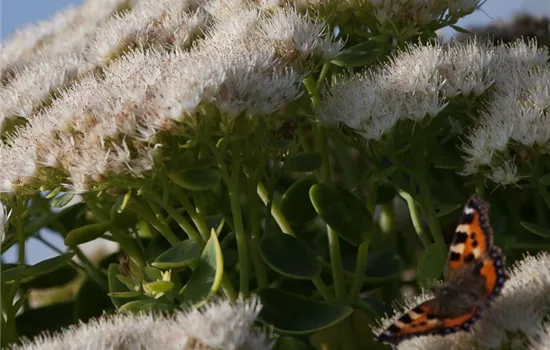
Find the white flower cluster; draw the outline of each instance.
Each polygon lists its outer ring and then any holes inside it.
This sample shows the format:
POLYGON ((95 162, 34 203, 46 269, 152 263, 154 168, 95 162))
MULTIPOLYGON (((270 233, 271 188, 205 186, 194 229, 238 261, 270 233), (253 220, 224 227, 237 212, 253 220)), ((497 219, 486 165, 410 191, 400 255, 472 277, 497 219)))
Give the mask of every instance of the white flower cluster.
POLYGON ((169 0, 147 1, 142 0, 130 10, 114 15, 96 29, 85 50, 84 58, 95 67, 105 66, 111 59, 125 50, 130 46, 151 46, 159 48, 168 47, 178 47, 188 45, 195 36, 207 22, 208 14, 198 6, 197 1, 187 0, 169 0))
POLYGON ((517 44, 510 46, 499 47, 500 54, 495 66, 496 94, 487 102, 487 107, 480 116, 479 126, 468 133, 463 147, 466 153, 466 163, 464 173, 469 174, 477 172, 480 166, 488 166, 492 168, 489 178, 498 183, 505 184, 515 183, 520 179, 513 159, 508 159, 504 154, 511 142, 531 148, 536 145, 539 151, 546 153, 550 152, 550 112, 550 67, 547 63, 550 56, 546 50, 537 50, 534 43, 530 45, 517 44), (493 167, 493 157, 500 157, 502 165, 493 167))
POLYGON ((239 298, 235 303, 224 300, 212 301, 203 308, 179 312, 174 316, 170 317, 154 316, 150 314, 136 315, 119 314, 115 316, 107 316, 74 326, 56 335, 43 334, 14 347, 13 350, 45 350, 50 349, 69 350, 92 349, 97 350, 148 349, 179 350, 220 349, 235 350, 247 350, 254 349, 261 350, 273 348, 274 343, 267 332, 253 329, 253 325, 261 309, 261 304, 257 298, 253 297, 245 301, 239 298))
POLYGON ((448 45, 413 45, 400 52, 382 67, 378 67, 350 76, 343 75, 335 78, 330 89, 326 90, 320 109, 320 120, 329 125, 343 123, 368 140, 379 140, 401 120, 420 120, 438 115, 447 105, 459 96, 478 96, 492 88, 478 122, 478 126, 468 133, 462 146, 466 154, 466 164, 463 173, 470 174, 477 172, 480 166, 489 166, 493 170, 488 176, 497 183, 509 184, 518 181, 516 165, 508 158, 495 167, 492 161, 496 152, 505 150, 510 141, 529 146, 537 145, 545 151, 550 150, 549 107, 550 70, 547 62, 550 57, 547 50, 538 49, 535 42, 518 42, 513 44, 495 46, 491 43, 474 41, 454 42, 448 45))
MULTIPOLYGON (((158 132, 172 130, 178 121, 188 125, 206 120, 207 116, 198 106, 205 105, 215 106, 221 115, 232 117, 243 113, 252 116, 267 115, 285 106, 301 95, 301 79, 306 72, 298 62, 312 55, 330 58, 342 48, 343 44, 325 33, 325 25, 294 10, 279 8, 265 12, 259 7, 244 1, 212 1, 203 6, 212 19, 203 39, 198 40, 188 52, 177 48, 169 51, 153 47, 130 50, 104 67, 102 74, 87 73, 59 93, 50 105, 29 116, 27 125, 8 135, 8 141, 0 145, 0 192, 13 192, 24 185, 46 183, 44 168, 68 177, 67 186, 75 192, 87 191, 90 182, 101 181, 110 174, 132 174, 138 176, 153 167, 155 151, 161 146, 154 138, 158 132)), ((33 106, 25 105, 30 114, 33 106)))
MULTIPOLYGON (((511 277, 505 284, 502 290, 502 294, 492 302, 492 305, 484 310, 480 319, 474 326, 471 332, 460 332, 444 336, 434 335, 411 338, 403 341, 399 344, 398 349, 416 350, 425 349, 443 350, 490 349, 504 348, 534 350, 550 348, 550 325, 546 322, 550 311, 550 253, 544 252, 533 256, 527 256, 512 267, 510 273, 511 277)), ((430 298, 431 294, 424 294, 416 298, 415 302, 420 302, 430 298)), ((396 318, 390 318, 382 321, 382 325, 389 325, 396 318)), ((414 307, 418 303, 408 303, 414 307)), ((398 314, 403 310, 398 310, 398 314)))
POLYGON ((103 21, 118 10, 132 5, 133 1, 127 0, 88 0, 78 7, 70 8, 57 14, 49 20, 17 31, 11 38, 2 43, 0 54, 0 79, 2 83, 0 90, 0 129, 4 129, 6 121, 18 117, 28 118, 45 105, 64 87, 68 85, 81 73, 88 70, 90 65, 86 63, 83 53, 90 36, 103 21))

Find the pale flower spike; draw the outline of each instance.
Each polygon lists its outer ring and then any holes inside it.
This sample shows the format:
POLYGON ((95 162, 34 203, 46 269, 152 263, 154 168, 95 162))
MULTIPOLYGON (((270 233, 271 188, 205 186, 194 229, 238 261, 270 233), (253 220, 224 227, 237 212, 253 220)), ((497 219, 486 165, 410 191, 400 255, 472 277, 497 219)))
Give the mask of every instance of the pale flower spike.
POLYGON ((58 334, 52 335, 45 333, 14 347, 13 350, 47 350, 51 349, 68 350, 78 350, 83 349, 106 350, 140 349, 149 350, 159 349, 168 350, 193 350, 216 349, 239 350, 266 350, 274 348, 274 341, 269 333, 259 329, 254 329, 253 325, 261 309, 261 303, 257 297, 253 296, 245 300, 240 298, 234 302, 224 299, 211 301, 199 309, 180 311, 173 316, 155 316, 151 314, 132 315, 120 314, 113 316, 104 316, 98 319, 72 326, 58 334))
MULTIPOLYGON (((502 294, 493 301, 491 305, 484 309, 480 319, 474 325, 472 332, 459 332, 444 336, 436 335, 414 337, 403 341, 398 345, 397 349, 408 350, 422 350, 426 349, 441 350, 449 350, 518 349, 528 349, 537 350, 547 349, 550 344, 549 326, 546 320, 550 309, 550 253, 542 252, 534 256, 526 255, 523 260, 516 262, 510 270, 511 277, 505 284, 502 290, 502 294)), ((425 293, 409 304, 414 305, 431 297, 430 293, 425 293)), ((396 318, 382 319, 380 330, 390 323, 396 318)), ((396 315, 401 314, 398 309, 396 315)))

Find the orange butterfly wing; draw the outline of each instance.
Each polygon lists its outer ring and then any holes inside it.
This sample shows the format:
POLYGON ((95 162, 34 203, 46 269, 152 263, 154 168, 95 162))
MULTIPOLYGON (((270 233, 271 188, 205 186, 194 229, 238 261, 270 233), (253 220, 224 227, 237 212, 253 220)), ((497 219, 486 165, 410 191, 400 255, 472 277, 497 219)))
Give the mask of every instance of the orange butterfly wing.
MULTIPOLYGON (((489 301, 499 294, 508 276, 505 270, 505 260, 499 248, 493 245, 493 234, 488 215, 489 205, 474 195, 470 199, 465 206, 463 214, 456 229, 455 236, 451 244, 446 269, 445 280, 449 280, 452 275, 475 261, 478 268, 474 270, 479 277, 484 279, 485 287, 485 298, 489 301)), ((419 305, 402 316, 391 325, 383 332, 378 335, 378 340, 386 343, 395 344, 409 337, 433 334, 448 334, 463 330, 468 330, 479 317, 481 312, 481 308, 474 308, 462 315, 455 318, 441 318, 436 315, 435 307, 437 303, 437 299, 431 299, 419 305)))
POLYGON ((489 253, 493 247, 493 232, 490 225, 488 211, 490 206, 475 195, 469 199, 464 208, 462 216, 456 229, 454 238, 450 246, 447 264, 446 279, 448 279, 448 275, 474 261, 483 258, 483 256, 489 253))
POLYGON ((456 318, 440 318, 436 316, 434 308, 436 303, 436 299, 431 299, 410 310, 398 319, 384 331, 377 336, 379 341, 391 344, 397 344, 403 340, 411 337, 432 334, 441 334, 441 335, 453 333, 462 330, 467 330, 475 321, 479 315, 479 309, 473 309, 469 312, 456 318))

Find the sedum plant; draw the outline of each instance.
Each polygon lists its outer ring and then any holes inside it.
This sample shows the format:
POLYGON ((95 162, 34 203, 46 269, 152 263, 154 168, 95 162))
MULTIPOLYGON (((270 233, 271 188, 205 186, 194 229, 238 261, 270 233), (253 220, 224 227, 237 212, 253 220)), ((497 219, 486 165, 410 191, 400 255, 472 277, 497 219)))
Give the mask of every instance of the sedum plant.
POLYGON ((123 349, 129 347, 183 349, 384 349, 374 335, 394 320, 394 304, 429 298, 422 289, 441 279, 451 234, 464 202, 474 192, 491 203, 495 239, 512 266, 511 279, 471 333, 413 338, 400 344, 400 348, 474 347, 543 349, 548 342, 547 253, 524 255, 525 251, 549 250, 550 183, 548 113, 550 105, 549 52, 534 40, 500 44, 474 38, 464 41, 439 42, 436 31, 448 26, 465 33, 455 22, 482 6, 479 0, 350 1, 88 0, 45 21, 19 30, 2 44, 0 59, 0 152, 2 345, 17 349, 76 348, 123 349), (56 249, 43 231, 62 237, 66 248, 55 257, 30 265, 24 243, 32 238, 56 249), (76 293, 59 302, 35 308, 29 302, 33 293, 73 283, 76 293), (85 243, 115 241, 120 251, 93 263, 83 248, 85 243), (4 253, 12 247, 17 250, 17 262, 6 262, 4 253))

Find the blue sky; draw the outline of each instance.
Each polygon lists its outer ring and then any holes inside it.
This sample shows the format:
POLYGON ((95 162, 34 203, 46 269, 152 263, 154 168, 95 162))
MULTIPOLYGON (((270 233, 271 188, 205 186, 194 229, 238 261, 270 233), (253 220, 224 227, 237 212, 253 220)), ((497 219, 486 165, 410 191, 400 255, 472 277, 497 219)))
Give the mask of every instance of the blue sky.
MULTIPOLYGON (((3 0, 0 5, 0 37, 2 40, 8 37, 19 27, 49 18, 58 11, 68 6, 81 4, 84 0, 3 0)), ((541 15, 550 15, 550 0, 487 0, 481 9, 484 11, 479 11, 461 20, 458 24, 464 27, 474 24, 483 24, 498 19, 506 19, 519 10, 523 10, 541 15)), ((56 253, 35 240, 31 239, 28 243, 29 258, 27 262, 32 264, 56 255, 56 253)), ((6 260, 11 261, 15 259, 16 254, 13 249, 5 253, 6 260)), ((64 250, 62 239, 58 237, 52 237, 53 243, 64 250)), ((446 31, 447 35, 452 33, 452 31, 446 31)))

